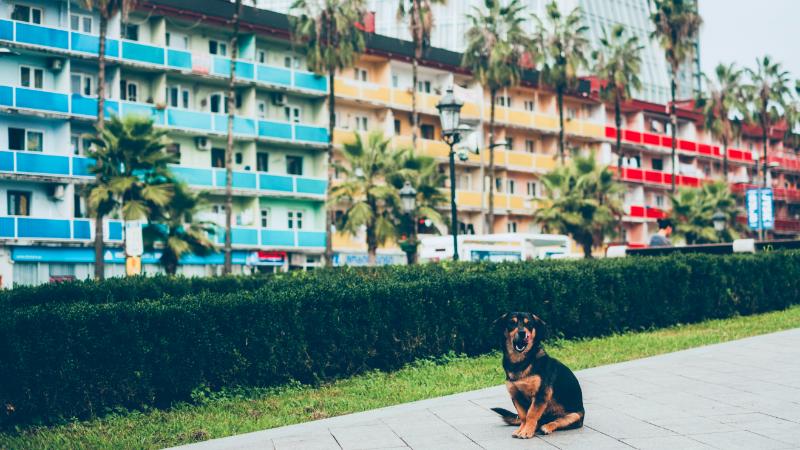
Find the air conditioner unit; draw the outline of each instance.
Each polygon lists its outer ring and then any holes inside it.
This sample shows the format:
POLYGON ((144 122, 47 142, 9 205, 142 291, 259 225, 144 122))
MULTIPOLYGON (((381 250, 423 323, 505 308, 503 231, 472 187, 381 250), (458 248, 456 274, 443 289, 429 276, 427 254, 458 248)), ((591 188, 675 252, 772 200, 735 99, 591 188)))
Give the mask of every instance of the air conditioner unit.
POLYGON ((277 106, 284 106, 286 103, 286 98, 285 94, 281 93, 273 93, 272 96, 272 103, 277 106))
POLYGON ((48 194, 52 199, 57 200, 63 200, 65 195, 65 190, 66 186, 62 184, 56 184, 50 186, 48 190, 48 194))
POLYGON ((64 61, 63 59, 57 58, 52 58, 48 59, 48 65, 49 69, 56 71, 59 71, 63 69, 64 61))
POLYGON ((200 136, 195 138, 195 142, 197 150, 210 150, 211 146, 211 144, 208 139, 209 138, 202 136, 200 136))

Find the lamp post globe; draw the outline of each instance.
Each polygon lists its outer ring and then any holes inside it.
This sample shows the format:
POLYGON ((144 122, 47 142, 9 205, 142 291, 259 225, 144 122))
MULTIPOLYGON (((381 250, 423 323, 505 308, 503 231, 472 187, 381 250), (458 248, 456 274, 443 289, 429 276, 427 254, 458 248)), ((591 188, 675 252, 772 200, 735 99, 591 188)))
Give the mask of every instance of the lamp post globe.
POLYGON ((725 228, 727 220, 725 214, 720 211, 716 211, 712 216, 712 221, 714 229, 718 232, 722 232, 725 228))
POLYGON ((457 134, 460 121, 460 113, 463 103, 454 96, 452 87, 449 87, 444 95, 436 106, 439 111, 440 121, 442 131, 442 135, 446 138, 452 137, 457 134))
POLYGON ((403 187, 399 190, 399 194, 401 201, 401 207, 405 213, 410 213, 415 210, 416 204, 416 196, 417 192, 415 188, 413 187, 409 181, 405 181, 403 187))

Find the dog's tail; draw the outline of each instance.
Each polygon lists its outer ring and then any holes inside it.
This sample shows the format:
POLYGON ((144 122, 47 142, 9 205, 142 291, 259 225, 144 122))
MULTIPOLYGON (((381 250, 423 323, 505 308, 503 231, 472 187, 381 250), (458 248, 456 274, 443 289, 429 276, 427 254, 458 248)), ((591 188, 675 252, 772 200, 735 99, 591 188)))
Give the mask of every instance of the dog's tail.
POLYGON ((511 425, 520 425, 521 421, 517 414, 505 409, 501 408, 490 408, 495 412, 500 415, 502 419, 506 424, 511 425))

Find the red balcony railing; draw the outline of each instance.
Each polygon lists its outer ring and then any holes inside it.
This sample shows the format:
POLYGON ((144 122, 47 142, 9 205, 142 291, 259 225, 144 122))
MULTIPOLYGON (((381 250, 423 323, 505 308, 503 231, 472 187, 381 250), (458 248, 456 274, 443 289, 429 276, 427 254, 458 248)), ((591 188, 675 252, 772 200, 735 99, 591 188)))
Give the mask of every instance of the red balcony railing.
MULTIPOLYGON (((629 143, 665 148, 671 148, 672 141, 671 137, 652 133, 640 132, 624 129, 622 131, 622 141, 629 143)), ((700 143, 683 139, 679 139, 677 143, 677 148, 684 152, 693 153, 705 156, 723 158, 722 152, 719 146, 715 145, 700 143)), ((734 162, 749 163, 753 163, 751 152, 738 149, 728 148, 728 158, 734 162)), ((605 127, 605 137, 612 139, 616 139, 617 131, 616 127, 605 127)))
POLYGON ((631 205, 628 212, 628 216, 635 218, 654 219, 659 219, 665 217, 666 215, 665 211, 664 211, 659 208, 655 207, 635 205, 631 205))
MULTIPOLYGON (((619 169, 615 167, 609 168, 616 173, 621 180, 631 182, 637 182, 664 186, 671 185, 672 181, 672 177, 671 173, 660 171, 631 168, 625 168, 619 169)), ((705 180, 701 178, 697 177, 682 175, 676 175, 676 185, 690 187, 700 187, 705 180)))
MULTIPOLYGON (((773 188, 773 196, 774 200, 795 203, 800 203, 800 189, 790 188, 773 188)), ((743 194, 748 189, 761 187, 756 185, 744 183, 740 183, 732 185, 730 189, 734 192, 743 194)))
POLYGON ((776 153, 768 156, 768 163, 777 163, 782 169, 795 172, 800 172, 800 159, 795 155, 788 154, 784 153, 776 153))

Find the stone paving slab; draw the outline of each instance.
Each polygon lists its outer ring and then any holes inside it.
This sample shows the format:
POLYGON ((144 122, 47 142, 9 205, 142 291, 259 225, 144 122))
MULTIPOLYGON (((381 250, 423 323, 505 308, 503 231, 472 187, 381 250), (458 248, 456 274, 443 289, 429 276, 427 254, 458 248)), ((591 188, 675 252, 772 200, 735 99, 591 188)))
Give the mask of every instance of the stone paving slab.
POLYGON ((586 411, 585 427, 527 440, 512 439, 511 433, 515 428, 504 425, 490 407, 513 408, 504 387, 500 386, 343 416, 219 439, 181 447, 188 450, 225 449, 283 449, 358 450, 381 449, 588 449, 800 449, 800 329, 776 333, 576 372, 583 388, 586 411))

